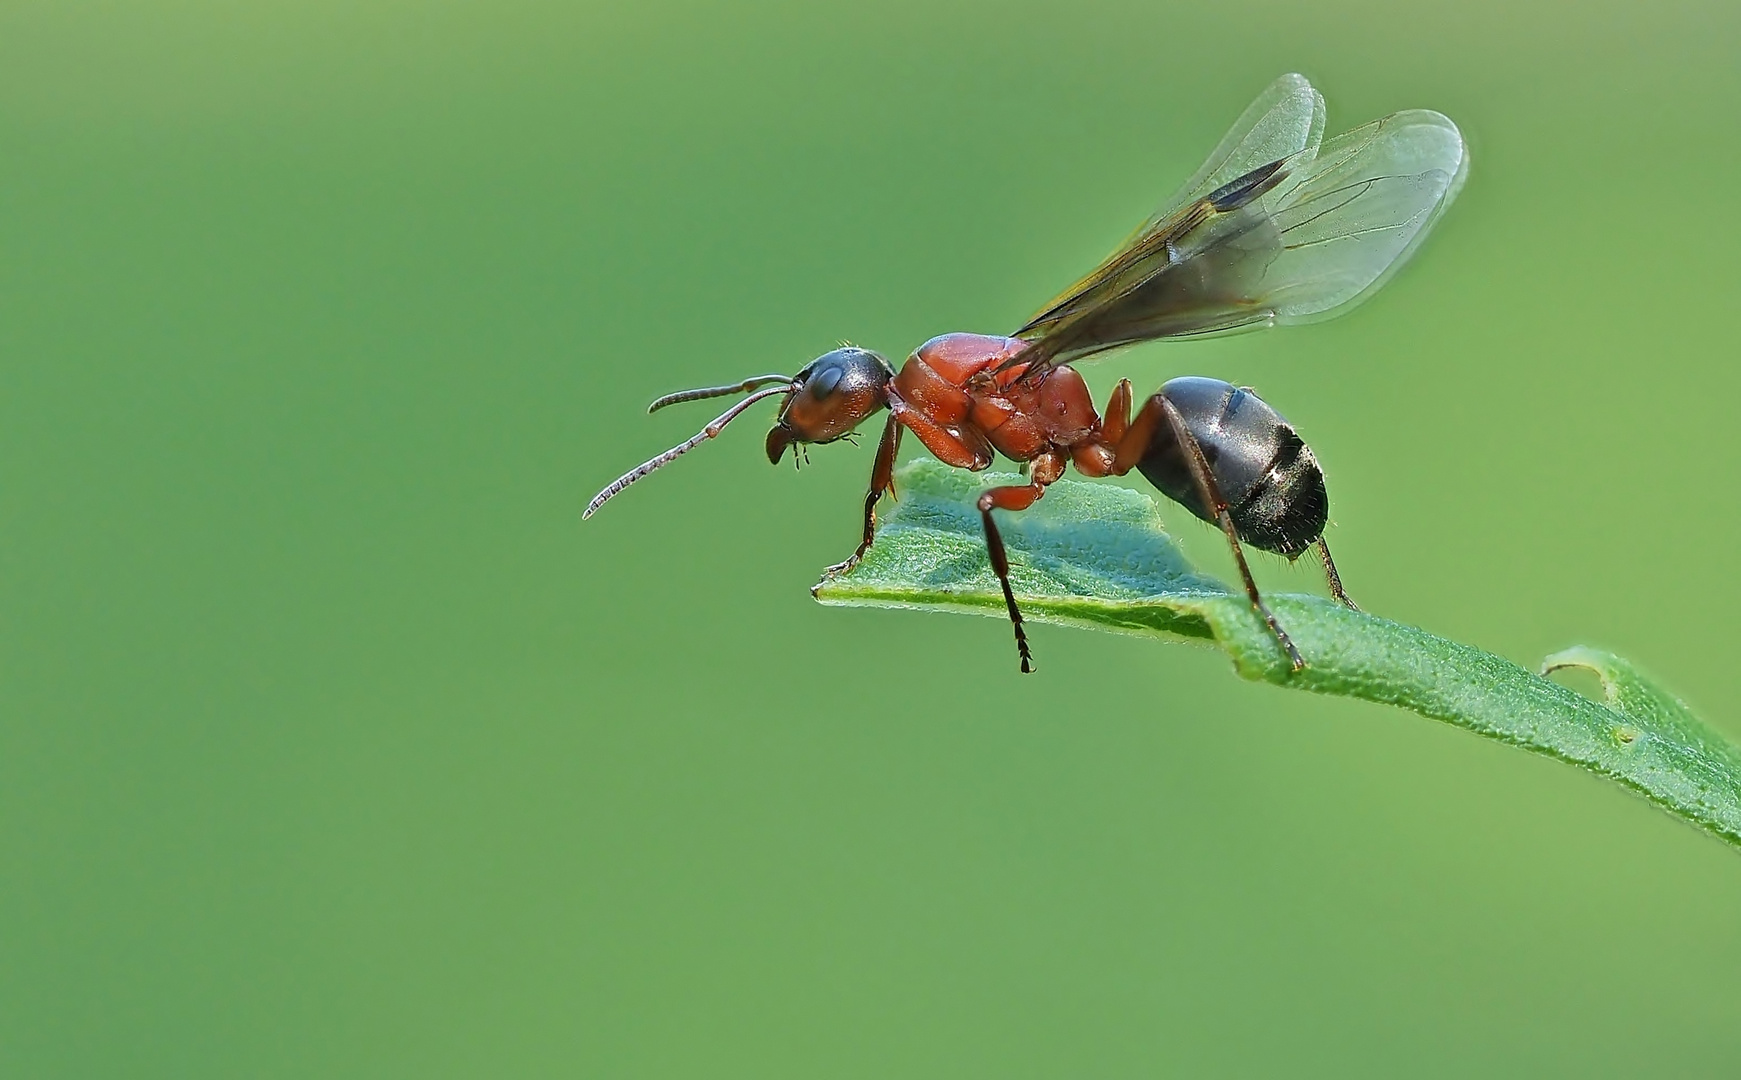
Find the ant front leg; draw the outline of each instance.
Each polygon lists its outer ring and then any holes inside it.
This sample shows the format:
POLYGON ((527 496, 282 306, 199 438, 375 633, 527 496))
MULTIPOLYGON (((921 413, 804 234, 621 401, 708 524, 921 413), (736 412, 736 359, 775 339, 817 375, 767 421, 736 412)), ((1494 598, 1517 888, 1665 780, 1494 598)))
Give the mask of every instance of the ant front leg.
MULTIPOLYGON (((1250 602, 1288 657, 1294 671, 1301 671, 1305 665, 1301 654, 1262 598, 1243 552, 1242 542, 1226 501, 1199 444, 1176 407, 1164 395, 1157 393, 1148 401, 1124 434, 1118 445, 1112 470, 1114 475, 1124 475, 1141 461, 1157 437, 1170 437, 1176 442, 1197 490, 1200 503, 1226 535, 1250 602)), ((1325 547, 1326 566, 1334 572, 1325 547)))
POLYGON ((982 516, 990 564, 999 581, 1013 628, 1020 658, 1020 668, 1023 673, 1031 673, 1034 669, 1021 613, 1012 590, 1006 549, 992 514, 993 509, 1013 511, 1025 510, 1043 496, 1045 487, 1059 478, 1064 470, 1064 459, 1056 450, 1049 450, 1031 462, 1030 484, 993 487, 980 495, 977 504, 982 516))
POLYGON ((895 416, 890 415, 878 446, 870 486, 865 500, 862 540, 855 552, 846 560, 825 569, 825 577, 831 578, 850 571, 859 563, 874 541, 876 520, 875 507, 882 494, 886 491, 892 494, 894 489, 893 470, 899 447, 902 427, 895 416))

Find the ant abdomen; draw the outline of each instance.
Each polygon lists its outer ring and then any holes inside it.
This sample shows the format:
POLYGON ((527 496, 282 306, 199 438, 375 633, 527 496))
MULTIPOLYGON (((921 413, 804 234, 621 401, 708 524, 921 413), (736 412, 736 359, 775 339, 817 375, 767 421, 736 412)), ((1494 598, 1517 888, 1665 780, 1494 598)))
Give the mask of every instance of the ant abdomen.
MULTIPOLYGON (((1290 424, 1253 392, 1216 379, 1183 376, 1165 383, 1157 395, 1172 403, 1200 448, 1243 542, 1293 559, 1320 537, 1328 518, 1328 501, 1323 475, 1312 453, 1290 424)), ((1137 468, 1156 488, 1206 522, 1216 523, 1214 509, 1203 505, 1182 448, 1166 425, 1159 426, 1137 468)))

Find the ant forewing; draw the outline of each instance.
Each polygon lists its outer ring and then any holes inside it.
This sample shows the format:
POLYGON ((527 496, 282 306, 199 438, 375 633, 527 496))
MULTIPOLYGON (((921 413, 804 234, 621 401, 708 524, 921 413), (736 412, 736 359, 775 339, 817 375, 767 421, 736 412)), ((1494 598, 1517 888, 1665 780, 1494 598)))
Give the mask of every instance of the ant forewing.
POLYGON ((1126 345, 1163 338, 1216 334, 1334 317, 1368 297, 1405 262, 1458 190, 1468 170, 1462 135, 1448 117, 1426 110, 1400 111, 1322 142, 1325 114, 1322 96, 1299 74, 1281 77, 1254 101, 1191 180, 1101 265, 1034 316, 1014 336, 1031 341, 1021 358, 1031 379, 1048 368, 1126 345))
POLYGON ((1123 380, 1100 413, 1071 363, 1126 345, 1329 318, 1365 299, 1406 261, 1462 184, 1468 162, 1457 126, 1437 112, 1404 110, 1324 141, 1324 100, 1301 75, 1285 75, 1258 96, 1190 181, 1118 250, 1009 337, 947 333, 917 348, 897 373, 878 353, 848 346, 823 355, 792 376, 766 376, 661 398, 654 406, 739 393, 750 394, 695 436, 609 484, 586 508, 587 517, 624 488, 715 435, 754 400, 779 395, 783 403, 765 446, 772 462, 788 449, 844 438, 878 410, 889 409, 865 501, 863 541, 830 575, 853 567, 874 542, 875 505, 890 490, 901 433, 909 430, 941 462, 977 472, 999 455, 1028 465, 1027 483, 991 488, 978 499, 991 564, 1003 590, 1025 672, 1032 661, 994 512, 1026 510, 1072 464, 1085 476, 1123 475, 1135 469, 1191 513, 1223 529, 1252 603, 1297 671, 1305 662, 1258 592, 1242 544, 1294 557, 1316 547, 1334 596, 1349 605, 1322 534, 1329 510, 1321 469, 1291 424, 1250 391, 1213 379, 1175 378, 1139 405, 1123 380))

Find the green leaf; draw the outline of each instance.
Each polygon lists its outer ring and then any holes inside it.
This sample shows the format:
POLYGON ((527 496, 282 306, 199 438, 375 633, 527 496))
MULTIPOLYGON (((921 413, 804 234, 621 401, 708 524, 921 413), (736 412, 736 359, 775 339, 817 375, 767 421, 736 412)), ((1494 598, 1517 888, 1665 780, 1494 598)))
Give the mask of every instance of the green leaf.
MULTIPOLYGON (((1550 657, 1544 669, 1588 667, 1602 678, 1608 700, 1601 704, 1498 656, 1316 597, 1278 594, 1267 599, 1307 661, 1304 671, 1295 672, 1243 595, 1193 569, 1164 531, 1154 502, 1141 493, 1108 484, 1055 483, 1031 510, 998 518, 1010 554, 1012 583, 1027 619, 1214 644, 1228 652, 1240 676, 1282 686, 1391 704, 1587 768, 1631 787, 1673 814, 1741 847, 1741 752, 1620 658, 1579 647, 1550 657)), ((903 468, 896 479, 900 498, 879 528, 876 544, 853 572, 819 583, 814 593, 821 603, 969 612, 1005 618, 1001 592, 989 568, 975 497, 988 486, 1021 481, 1013 476, 965 473, 922 458, 903 468)))

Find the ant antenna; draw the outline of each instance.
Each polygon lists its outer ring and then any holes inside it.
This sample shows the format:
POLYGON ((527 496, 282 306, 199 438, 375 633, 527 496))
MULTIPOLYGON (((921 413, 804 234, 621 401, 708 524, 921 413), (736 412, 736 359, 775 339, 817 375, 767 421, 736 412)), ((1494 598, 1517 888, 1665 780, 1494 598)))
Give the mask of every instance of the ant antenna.
POLYGON ((664 395, 651 403, 647 409, 650 414, 670 405, 752 391, 760 387, 773 383, 793 383, 793 378, 785 375, 770 374, 750 378, 736 384, 687 390, 664 395))
MULTIPOLYGON (((582 514, 583 520, 590 517, 608 500, 636 481, 653 472, 709 439, 716 437, 723 428, 755 402, 774 395, 790 392, 796 385, 789 377, 779 376, 782 385, 759 390, 733 406, 691 438, 631 470, 603 489, 588 505, 582 514)), ((701 396, 716 396, 710 392, 688 391, 701 396)), ((719 393, 735 392, 738 388, 722 388, 719 393)))

